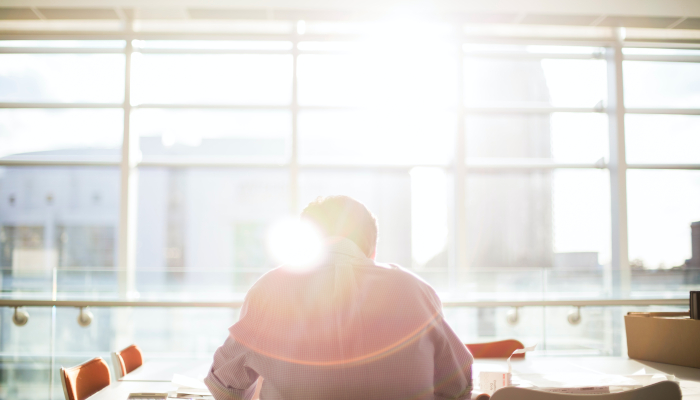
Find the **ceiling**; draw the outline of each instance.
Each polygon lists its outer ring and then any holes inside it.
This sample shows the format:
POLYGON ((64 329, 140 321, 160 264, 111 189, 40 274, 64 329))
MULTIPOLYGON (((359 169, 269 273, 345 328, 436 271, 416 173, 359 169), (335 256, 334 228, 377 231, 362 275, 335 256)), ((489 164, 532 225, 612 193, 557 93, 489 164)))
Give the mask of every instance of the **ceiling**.
POLYGON ((349 20, 376 20, 398 15, 415 15, 463 23, 586 26, 673 29, 700 29, 700 0, 538 0, 424 0, 410 1, 388 0, 356 0, 350 1, 326 0, 174 0, 0 0, 0 20, 177 20, 321 20, 326 21, 349 20))

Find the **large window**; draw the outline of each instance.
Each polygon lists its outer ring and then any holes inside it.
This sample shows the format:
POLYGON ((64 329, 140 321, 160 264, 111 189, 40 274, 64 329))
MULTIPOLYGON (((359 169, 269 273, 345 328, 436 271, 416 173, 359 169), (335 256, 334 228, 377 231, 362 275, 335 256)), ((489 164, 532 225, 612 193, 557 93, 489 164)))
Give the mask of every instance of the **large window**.
MULTIPOLYGON (((562 45, 517 45, 460 43, 439 28, 428 27, 424 35, 391 35, 375 29, 351 42, 292 35, 286 40, 5 41, 1 72, 2 203, 3 267, 13 271, 111 268, 136 283, 134 288, 111 286, 113 294, 156 295, 168 292, 204 296, 198 289, 208 278, 192 278, 193 271, 227 271, 219 289, 206 295, 240 298, 258 275, 273 266, 265 245, 267 230, 280 217, 298 211, 315 196, 342 193, 358 197, 378 216, 380 228, 379 259, 413 268, 452 299, 480 297, 466 271, 519 268, 547 271, 556 274, 629 269, 629 262, 614 262, 627 245, 635 273, 681 266, 691 258, 689 224, 697 219, 697 117, 694 112, 697 63, 649 60, 660 50, 562 45), (618 79, 623 81, 626 115, 608 107, 618 79), (118 241, 134 237, 135 262, 120 261, 118 241), (627 193, 627 208, 611 208, 611 189, 627 193), (606 172, 608 165, 629 165, 626 181, 606 172), (120 186, 117 165, 129 162, 129 186, 120 186), (119 204, 131 215, 120 222, 137 224, 119 234, 119 204), (611 152, 610 142, 626 142, 623 160, 611 152), (611 75, 611 63, 622 61, 623 76, 611 75), (608 129, 621 117, 625 135, 608 129), (612 248, 613 235, 629 242, 612 248), (131 147, 122 153, 125 132, 131 147), (51 163, 85 164, 62 167, 51 163)), ((601 278, 596 293, 611 295, 610 279, 601 278)), ((515 284, 504 292, 517 296, 529 286, 515 284)), ((569 293, 554 286, 545 290, 547 296, 569 293)))
MULTIPOLYGON (((541 342, 546 351, 588 354, 620 354, 624 340, 619 323, 623 309, 586 307, 580 326, 566 323, 567 308, 532 307, 515 310, 505 307, 463 307, 458 302, 682 297, 700 286, 700 254, 691 254, 691 222, 700 221, 700 105, 697 55, 691 51, 639 48, 613 41, 582 45, 572 41, 477 43, 448 24, 398 32, 369 25, 347 38, 301 31, 270 36, 226 34, 214 40, 164 34, 155 41, 145 28, 119 40, 0 40, 0 287, 5 298, 171 301, 240 301, 257 278, 276 266, 267 243, 270 228, 321 195, 347 194, 365 203, 379 222, 378 261, 404 265, 432 284, 448 306, 446 315, 464 342, 512 337, 541 342)), ((6 322, 0 328, 0 358, 22 357, 33 366, 25 382, 42 381, 46 353, 64 352, 67 365, 91 351, 111 351, 128 336, 154 353, 206 354, 216 348, 237 310, 125 310, 96 308, 94 325, 81 331, 68 309, 32 311, 32 335, 6 322), (72 337, 84 342, 80 348, 68 342, 72 337), (46 345, 51 328, 54 347, 46 345)), ((0 376, 0 390, 25 371, 19 366, 0 376)))

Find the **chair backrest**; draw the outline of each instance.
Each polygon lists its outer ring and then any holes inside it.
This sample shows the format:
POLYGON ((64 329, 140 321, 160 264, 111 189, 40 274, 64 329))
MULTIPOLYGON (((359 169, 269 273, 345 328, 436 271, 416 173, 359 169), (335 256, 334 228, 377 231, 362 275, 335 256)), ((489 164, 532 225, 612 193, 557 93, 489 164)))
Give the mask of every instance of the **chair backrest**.
POLYGON ((497 390, 492 396, 490 400, 681 400, 682 396, 678 383, 670 381, 663 381, 640 388, 623 392, 608 394, 593 395, 587 394, 564 394, 545 392, 531 389, 512 387, 508 387, 497 390))
MULTIPOLYGON (((516 349, 523 349, 524 345, 519 341, 510 339, 501 341, 472 344, 466 344, 466 346, 469 350, 474 358, 509 358, 516 349)), ((513 355, 513 358, 524 358, 525 354, 519 354, 513 355)))
POLYGON ((102 358, 98 357, 79 365, 71 368, 61 368, 60 374, 66 400, 83 400, 87 398, 111 384, 110 370, 106 362, 102 358))
POLYGON ((142 353, 139 347, 135 345, 131 345, 120 351, 112 353, 112 359, 116 375, 118 379, 131 372, 143 364, 143 358, 142 353))

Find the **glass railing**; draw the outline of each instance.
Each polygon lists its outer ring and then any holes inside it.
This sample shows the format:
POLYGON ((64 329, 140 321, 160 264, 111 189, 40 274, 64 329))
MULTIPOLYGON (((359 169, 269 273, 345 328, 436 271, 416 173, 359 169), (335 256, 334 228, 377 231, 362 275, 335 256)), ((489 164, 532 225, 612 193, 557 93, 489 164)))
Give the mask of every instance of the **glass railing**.
MULTIPOLYGON (((226 338, 228 327, 237 321, 240 304, 247 289, 263 271, 202 270, 198 271, 160 270, 137 270, 134 275, 135 289, 128 297, 120 295, 119 277, 122 271, 108 268, 56 268, 49 273, 30 276, 3 270, 0 323, 0 398, 25 399, 63 399, 58 370, 61 366, 73 366, 98 355, 109 361, 109 353, 135 342, 144 350, 147 360, 181 358, 207 359, 226 338), (16 306, 30 315, 27 323, 20 327, 12 321, 16 306), (89 325, 81 326, 78 322, 82 306, 87 306, 82 312, 91 316, 89 325)), ((506 270, 473 268, 465 272, 445 270, 414 271, 436 288, 443 300, 445 317, 463 342, 480 342, 514 337, 528 345, 538 343, 537 351, 531 355, 626 355, 626 344, 623 317, 628 311, 687 311, 688 290, 699 290, 700 270, 631 271, 630 292, 625 296, 615 296, 612 273, 602 268, 597 270, 511 269, 506 270)))

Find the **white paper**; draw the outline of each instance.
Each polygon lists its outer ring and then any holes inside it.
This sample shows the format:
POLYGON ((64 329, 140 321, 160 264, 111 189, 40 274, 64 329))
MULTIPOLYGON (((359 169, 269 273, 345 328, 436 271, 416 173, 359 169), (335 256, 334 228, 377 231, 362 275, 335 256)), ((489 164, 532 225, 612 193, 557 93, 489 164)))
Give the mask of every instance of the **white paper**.
POLYGON ((597 386, 595 387, 577 387, 555 388, 535 388, 537 390, 555 393, 572 394, 582 394, 586 395, 599 394, 610 394, 610 387, 606 386, 597 386))
POLYGON ((173 374, 173 377, 171 381, 173 385, 179 388, 188 388, 206 390, 208 391, 208 389, 202 380, 178 374, 173 374))
POLYGON ((211 394, 208 389, 201 389, 185 388, 181 388, 176 391, 177 394, 185 394, 201 396, 210 396, 211 394))
POLYGON ((537 345, 536 343, 535 345, 523 348, 524 349, 516 349, 507 360, 508 372, 509 374, 512 373, 511 363, 511 359, 513 355, 518 354, 523 354, 527 352, 528 351, 533 351, 537 345))
POLYGON ((609 387, 613 386, 620 387, 641 387, 640 382, 634 378, 620 375, 589 373, 554 373, 550 374, 518 374, 513 378, 524 387, 530 386, 540 388, 560 388, 583 387, 597 387, 604 386, 609 387))

